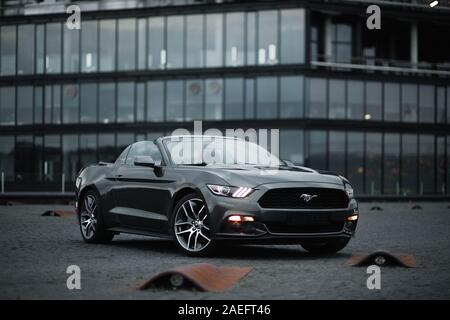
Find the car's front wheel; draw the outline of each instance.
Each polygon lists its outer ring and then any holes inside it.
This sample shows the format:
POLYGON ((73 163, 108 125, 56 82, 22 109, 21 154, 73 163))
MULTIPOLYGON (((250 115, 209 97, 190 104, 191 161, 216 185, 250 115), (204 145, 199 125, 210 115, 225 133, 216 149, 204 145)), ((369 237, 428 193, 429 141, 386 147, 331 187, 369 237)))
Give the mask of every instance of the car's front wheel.
POLYGON ((204 256, 212 252, 214 246, 214 242, 211 237, 211 229, 209 221, 209 213, 206 204, 202 198, 194 194, 191 194, 184 197, 179 201, 174 210, 171 221, 171 229, 175 243, 182 251, 189 255, 196 256, 204 256))
POLYGON ((316 241, 310 241, 302 243, 301 242, 301 246, 306 250, 311 253, 318 254, 331 254, 336 253, 346 247, 351 238, 333 238, 331 239, 316 241))
POLYGON ((81 200, 80 203, 79 224, 81 233, 84 240, 89 243, 107 243, 111 241, 114 237, 114 233, 106 230, 100 213, 101 212, 99 198, 95 192, 91 190, 87 192, 81 200))

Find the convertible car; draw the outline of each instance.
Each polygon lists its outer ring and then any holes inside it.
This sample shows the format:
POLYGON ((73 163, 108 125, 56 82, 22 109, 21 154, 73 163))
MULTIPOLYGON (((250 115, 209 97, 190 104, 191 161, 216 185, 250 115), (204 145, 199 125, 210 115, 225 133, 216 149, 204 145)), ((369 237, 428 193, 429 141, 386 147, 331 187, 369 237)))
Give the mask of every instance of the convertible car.
POLYGON ((107 243, 120 233, 128 233, 161 237, 172 239, 179 248, 189 255, 199 256, 209 254, 220 242, 256 244, 298 244, 311 253, 334 253, 344 248, 354 234, 358 219, 358 205, 353 195, 353 190, 348 180, 341 176, 294 165, 288 161, 282 161, 262 147, 252 142, 235 138, 212 136, 170 136, 158 138, 154 141, 142 141, 131 144, 122 152, 114 163, 101 162, 81 169, 76 181, 76 204, 82 238, 89 243, 107 243))

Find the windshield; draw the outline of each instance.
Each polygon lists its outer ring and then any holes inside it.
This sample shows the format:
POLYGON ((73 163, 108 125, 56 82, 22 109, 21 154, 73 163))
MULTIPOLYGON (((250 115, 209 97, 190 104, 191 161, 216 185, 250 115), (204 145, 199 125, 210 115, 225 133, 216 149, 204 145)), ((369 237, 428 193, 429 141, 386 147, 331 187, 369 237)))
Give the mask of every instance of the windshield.
POLYGON ((234 138, 198 136, 199 137, 170 137, 162 140, 174 164, 195 165, 220 164, 235 165, 235 164, 244 165, 271 166, 278 166, 282 165, 281 161, 276 156, 272 154, 264 148, 252 142, 234 138))

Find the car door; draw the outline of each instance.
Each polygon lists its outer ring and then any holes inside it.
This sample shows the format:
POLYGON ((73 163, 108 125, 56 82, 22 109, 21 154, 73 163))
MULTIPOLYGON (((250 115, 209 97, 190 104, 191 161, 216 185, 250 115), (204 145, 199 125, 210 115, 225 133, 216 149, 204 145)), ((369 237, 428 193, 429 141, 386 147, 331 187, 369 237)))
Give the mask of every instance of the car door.
POLYGON ((167 212, 171 197, 170 186, 173 181, 165 179, 161 154, 157 146, 151 141, 142 141, 136 143, 131 146, 124 164, 117 166, 115 173, 115 187, 113 193, 115 206, 111 211, 115 216, 120 226, 139 230, 166 233, 168 229, 168 225, 167 212), (151 156, 156 164, 156 168, 152 168, 147 166, 138 166, 134 164, 134 159, 139 156, 151 156))

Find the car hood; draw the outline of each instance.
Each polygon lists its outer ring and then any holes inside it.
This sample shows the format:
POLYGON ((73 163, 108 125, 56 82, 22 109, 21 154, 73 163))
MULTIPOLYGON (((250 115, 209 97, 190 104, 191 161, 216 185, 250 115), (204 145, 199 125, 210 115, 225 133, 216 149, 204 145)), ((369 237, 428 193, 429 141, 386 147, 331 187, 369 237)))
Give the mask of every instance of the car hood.
POLYGON ((329 172, 320 172, 304 167, 292 167, 288 166, 278 167, 269 167, 247 166, 232 165, 228 166, 220 165, 209 165, 202 167, 195 167, 196 170, 206 171, 218 176, 224 180, 230 185, 234 186, 255 187, 263 184, 297 182, 305 182, 322 183, 337 184, 343 187, 343 180, 338 176, 329 172))

